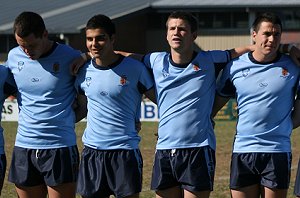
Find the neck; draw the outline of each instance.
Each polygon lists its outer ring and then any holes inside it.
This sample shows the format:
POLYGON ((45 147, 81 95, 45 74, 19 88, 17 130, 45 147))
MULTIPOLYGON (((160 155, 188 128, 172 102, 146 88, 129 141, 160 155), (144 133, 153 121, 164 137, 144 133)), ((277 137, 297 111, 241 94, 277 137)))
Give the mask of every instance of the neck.
POLYGON ((264 54, 255 50, 252 55, 253 55, 253 58, 257 61, 262 63, 271 62, 276 58, 277 54, 275 53, 268 54, 264 54))
POLYGON ((193 55, 193 49, 191 49, 189 50, 184 52, 180 52, 173 50, 171 50, 171 53, 172 61, 177 64, 186 64, 190 62, 191 62, 193 55))
POLYGON ((108 54, 110 55, 105 55, 105 57, 99 57, 95 58, 95 61, 98 66, 102 67, 106 67, 113 64, 114 63, 118 60, 119 56, 120 55, 118 55, 113 52, 114 53, 108 54))

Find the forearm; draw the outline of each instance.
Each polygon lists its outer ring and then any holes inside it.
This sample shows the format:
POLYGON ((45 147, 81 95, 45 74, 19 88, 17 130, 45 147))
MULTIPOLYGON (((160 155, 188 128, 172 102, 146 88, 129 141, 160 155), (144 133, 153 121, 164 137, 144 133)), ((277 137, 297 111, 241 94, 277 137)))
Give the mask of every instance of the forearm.
POLYGON ((255 46, 253 45, 247 45, 249 46, 244 46, 235 48, 230 50, 231 55, 231 59, 237 58, 238 57, 245 53, 252 51, 254 51, 255 46))

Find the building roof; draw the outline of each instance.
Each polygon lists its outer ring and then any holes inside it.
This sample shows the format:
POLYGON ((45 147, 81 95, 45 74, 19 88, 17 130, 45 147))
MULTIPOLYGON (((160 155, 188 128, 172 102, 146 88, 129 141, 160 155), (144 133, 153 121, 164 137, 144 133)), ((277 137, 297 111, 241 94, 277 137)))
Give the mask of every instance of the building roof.
POLYGON ((282 6, 287 7, 300 7, 300 0, 253 0, 204 0, 62 0, 32 0, 28 1, 20 0, 1 1, 0 24, 0 34, 12 34, 12 30, 13 22, 16 16, 23 11, 33 11, 39 13, 43 18, 49 33, 79 33, 82 28, 83 28, 90 17, 96 14, 104 14, 113 19, 125 16, 149 8, 159 9, 194 8, 204 8, 208 7, 212 8, 229 7, 278 7, 282 6))
POLYGON ((300 6, 300 0, 247 0, 187 0, 156 0, 151 3, 152 8, 193 8, 218 7, 284 7, 289 7, 300 6))
POLYGON ((31 11, 39 13, 43 17, 46 26, 49 33, 79 33, 86 23, 89 18, 96 14, 104 14, 113 19, 121 17, 150 7, 150 0, 76 0, 32 0, 28 1, 20 0, 10 0, 1 2, 0 23, 0 34, 11 34, 14 20, 17 15, 24 11, 31 11))

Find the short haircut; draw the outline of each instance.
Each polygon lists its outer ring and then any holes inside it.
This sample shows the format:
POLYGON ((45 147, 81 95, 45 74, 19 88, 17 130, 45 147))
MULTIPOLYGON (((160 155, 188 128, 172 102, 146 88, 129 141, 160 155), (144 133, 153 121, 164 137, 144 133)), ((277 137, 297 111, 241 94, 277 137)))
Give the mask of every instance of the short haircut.
POLYGON ((268 13, 263 13, 256 18, 252 25, 252 27, 253 31, 257 32, 260 28, 261 23, 264 22, 269 22, 275 25, 279 25, 281 29, 282 32, 282 24, 281 20, 278 16, 273 13, 270 13, 266 12, 268 13))
POLYGON ((96 15, 89 19, 86 25, 86 26, 85 30, 92 29, 103 29, 109 36, 110 37, 116 33, 115 25, 114 24, 110 18, 104 15, 100 14, 98 15, 96 15))
POLYGON ((13 31, 14 29, 14 34, 16 34, 20 37, 23 38, 29 36, 32 32, 36 37, 41 38, 45 30, 46 30, 44 22, 42 18, 39 14, 32 12, 23 12, 19 15, 18 15, 14 22, 13 31))
POLYGON ((190 13, 189 12, 179 11, 175 11, 170 14, 166 23, 166 27, 168 28, 168 23, 170 19, 181 19, 189 23, 189 24, 191 28, 191 32, 193 33, 198 31, 198 22, 197 18, 190 13))

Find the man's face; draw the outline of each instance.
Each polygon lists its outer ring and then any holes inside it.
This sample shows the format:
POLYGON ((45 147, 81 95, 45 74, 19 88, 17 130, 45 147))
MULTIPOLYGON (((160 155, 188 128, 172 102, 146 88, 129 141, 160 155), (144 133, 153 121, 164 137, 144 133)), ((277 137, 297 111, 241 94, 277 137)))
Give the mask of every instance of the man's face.
POLYGON ((253 42, 254 40, 256 46, 256 50, 260 53, 266 56, 276 56, 278 48, 280 44, 281 38, 281 33, 282 31, 279 24, 273 24, 269 22, 262 22, 260 25, 259 29, 257 32, 253 31, 253 42))
POLYGON ((191 32, 191 28, 188 22, 185 21, 181 19, 176 19, 170 18, 167 24, 167 40, 171 48, 172 49, 176 51, 180 51, 184 50, 188 48, 191 48, 193 43, 196 38, 197 34, 191 32))
MULTIPOLYGON (((19 37, 16 33, 15 36, 15 38, 18 44, 30 59, 35 60, 37 60, 42 54, 46 53, 45 51, 46 47, 45 44, 47 40, 47 36, 45 35, 44 34, 41 38, 37 37, 32 33, 31 34, 23 38, 19 37)), ((45 34, 47 34, 46 32, 45 34)))
POLYGON ((114 43, 113 37, 113 35, 111 39, 109 36, 103 29, 97 28, 99 29, 87 29, 86 32, 86 45, 88 49, 92 54, 94 58, 102 58, 107 54, 112 52, 113 50, 113 41, 114 43))

